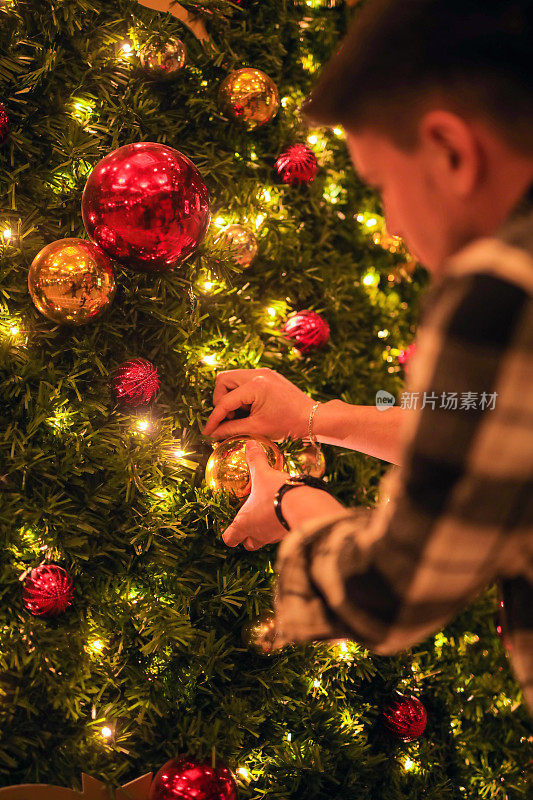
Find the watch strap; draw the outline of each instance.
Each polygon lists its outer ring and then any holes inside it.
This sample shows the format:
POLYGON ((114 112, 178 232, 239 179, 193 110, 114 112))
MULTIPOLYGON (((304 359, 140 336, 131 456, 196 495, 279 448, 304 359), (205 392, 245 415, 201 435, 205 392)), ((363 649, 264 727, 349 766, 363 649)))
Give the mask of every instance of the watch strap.
POLYGON ((286 492, 301 485, 305 485, 320 489, 330 493, 327 484, 321 479, 313 476, 305 475, 303 476, 296 476, 292 477, 279 488, 274 499, 274 507, 277 518, 286 530, 290 530, 290 527, 284 517, 281 508, 281 500, 286 492))

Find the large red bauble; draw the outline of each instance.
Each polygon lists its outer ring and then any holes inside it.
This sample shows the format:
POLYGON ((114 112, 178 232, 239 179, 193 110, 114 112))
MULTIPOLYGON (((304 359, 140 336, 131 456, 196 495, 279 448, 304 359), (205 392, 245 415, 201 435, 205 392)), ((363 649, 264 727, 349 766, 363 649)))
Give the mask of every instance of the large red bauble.
POLYGON ((32 614, 37 616, 50 617, 56 616, 61 613, 71 604, 73 596, 73 581, 69 574, 60 566, 53 564, 45 564, 32 569, 24 581, 22 598, 25 608, 32 614))
POLYGON ((158 143, 142 142, 123 146, 107 155, 96 165, 88 179, 82 196, 82 217, 88 236, 112 258, 138 271, 157 272, 169 269, 183 262, 202 242, 210 221, 209 199, 207 190, 199 172, 191 160, 175 149, 158 143))
POLYGON ((214 768, 207 763, 202 763, 184 755, 173 759, 164 764, 157 773, 150 787, 149 800, 237 800, 237 787, 231 771, 226 767, 218 764, 214 768))
POLYGON ((407 742, 411 741, 419 737, 426 727, 427 721, 427 715, 425 707, 417 697, 398 694, 398 695, 382 713, 386 727, 402 741, 407 742))

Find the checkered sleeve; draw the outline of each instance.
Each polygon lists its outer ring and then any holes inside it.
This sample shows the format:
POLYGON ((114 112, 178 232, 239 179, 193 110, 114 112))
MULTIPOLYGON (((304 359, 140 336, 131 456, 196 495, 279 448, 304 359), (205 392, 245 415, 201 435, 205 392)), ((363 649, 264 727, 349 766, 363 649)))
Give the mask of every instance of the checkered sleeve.
POLYGON ((384 478, 390 499, 373 509, 347 509, 317 524, 310 521, 290 533, 280 544, 276 566, 277 580, 275 595, 276 648, 293 641, 354 638, 377 653, 388 654, 407 648, 443 626, 502 570, 512 573, 519 569, 520 550, 515 533, 520 528, 526 478, 521 472, 530 457, 531 396, 521 408, 519 393, 533 387, 531 340, 533 320, 531 297, 521 286, 485 271, 445 277, 427 293, 405 394, 417 406, 406 410, 402 466, 392 467, 384 478), (520 368, 525 382, 520 386, 520 368))

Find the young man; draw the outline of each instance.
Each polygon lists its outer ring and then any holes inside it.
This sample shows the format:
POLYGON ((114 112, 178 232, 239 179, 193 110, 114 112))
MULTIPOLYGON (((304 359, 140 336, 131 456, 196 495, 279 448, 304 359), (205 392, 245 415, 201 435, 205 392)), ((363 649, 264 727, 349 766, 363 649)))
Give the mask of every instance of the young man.
POLYGON ((260 447, 247 445, 253 492, 223 536, 227 545, 254 548, 283 539, 277 558, 276 646, 308 640, 354 638, 379 654, 389 654, 408 647, 440 629, 493 580, 500 582, 507 620, 506 641, 526 699, 533 708, 533 69, 533 4, 523 0, 368 0, 302 110, 314 124, 344 125, 352 161, 360 176, 381 192, 388 231, 400 237, 432 274, 406 389, 420 400, 416 409, 392 409, 384 413, 335 400, 319 405, 279 375, 266 370, 235 370, 217 376, 213 412, 203 432, 220 438, 237 433, 307 436, 310 415, 318 441, 349 446, 400 464, 387 478, 390 500, 373 509, 347 509, 324 491, 301 485, 286 492, 280 505, 289 534, 274 512, 273 497, 289 476, 270 469, 260 447), (251 408, 249 417, 231 421, 231 414, 242 405, 251 408), (476 397, 474 406, 456 401, 464 397, 476 397))

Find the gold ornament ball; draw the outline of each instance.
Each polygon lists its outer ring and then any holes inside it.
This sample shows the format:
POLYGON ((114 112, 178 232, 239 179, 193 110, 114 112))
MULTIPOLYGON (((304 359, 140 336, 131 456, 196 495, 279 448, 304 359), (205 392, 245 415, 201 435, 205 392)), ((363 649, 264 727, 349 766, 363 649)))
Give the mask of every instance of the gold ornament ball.
POLYGON ((277 633, 275 623, 275 618, 273 614, 268 614, 260 618, 252 621, 244 625, 241 634, 244 643, 250 648, 260 655, 269 656, 272 652, 277 633))
POLYGON ((113 300, 116 290, 116 285, 113 264, 106 254, 91 242, 76 238, 67 238, 47 245, 37 254, 31 265, 28 276, 28 288, 36 309, 53 322, 63 324, 80 325, 93 319, 105 311, 113 300))
POLYGON ((235 262, 244 268, 250 266, 257 254, 258 250, 258 242, 254 233, 250 230, 239 224, 232 224, 225 228, 217 237, 216 241, 225 240, 228 245, 235 262))
POLYGON ((324 455, 321 449, 310 445, 303 449, 300 453, 295 454, 293 457, 297 464, 297 470, 294 474, 303 475, 308 475, 319 478, 322 478, 326 470, 326 464, 324 455))
POLYGON ((158 48, 153 45, 147 46, 141 51, 140 58, 141 64, 143 68, 158 77, 165 77, 183 68, 186 62, 186 48, 184 43, 178 39, 172 39, 162 48, 158 48))
POLYGON ((245 452, 246 442, 252 439, 259 443, 263 448, 267 456, 269 465, 273 468, 281 471, 285 468, 283 455, 277 445, 265 437, 257 435, 253 436, 243 434, 230 437, 218 443, 215 447, 207 463, 205 477, 207 485, 216 492, 228 492, 239 498, 247 497, 251 490, 251 480, 245 452))
POLYGON ((230 118, 241 122, 251 129, 258 127, 271 120, 277 112, 279 107, 279 94, 276 86, 272 79, 260 70, 246 67, 232 72, 225 78, 220 87, 218 97, 219 107, 222 113, 230 118))

